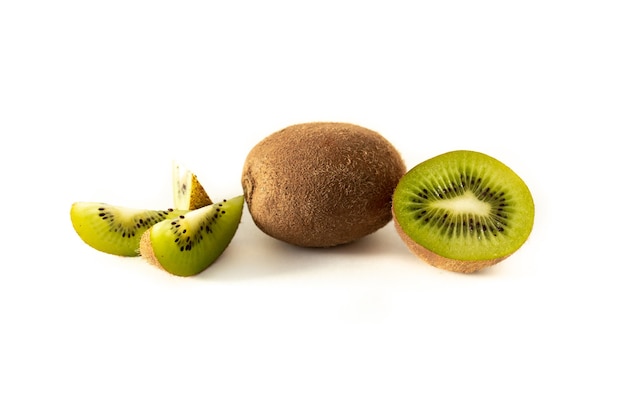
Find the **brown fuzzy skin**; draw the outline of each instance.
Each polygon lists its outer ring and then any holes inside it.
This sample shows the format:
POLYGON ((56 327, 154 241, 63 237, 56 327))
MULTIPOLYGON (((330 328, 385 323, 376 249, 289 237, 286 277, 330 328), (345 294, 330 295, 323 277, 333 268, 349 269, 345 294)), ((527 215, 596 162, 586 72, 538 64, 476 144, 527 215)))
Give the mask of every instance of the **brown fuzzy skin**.
POLYGON ((247 206, 256 225, 268 235, 291 244, 307 247, 330 247, 354 241, 375 231, 391 221, 391 198, 396 185, 406 171, 406 167, 398 151, 380 134, 360 126, 346 123, 315 122, 293 125, 272 134, 257 144, 248 154, 243 168, 242 181, 247 206))
POLYGON ((140 241, 140 247, 139 249, 141 257, 145 259, 148 263, 159 268, 160 269, 164 270, 158 260, 153 250, 150 238, 150 228, 142 234, 140 241))
POLYGON ((192 174, 192 179, 191 190, 189 200, 189 205, 186 209, 190 210, 194 210, 200 208, 213 204, 211 199, 197 178, 196 174, 192 174))
POLYGON ((393 216, 394 224, 395 228, 402 240, 410 250, 412 252, 427 263, 438 268, 454 272, 469 274, 473 273, 485 268, 497 264, 508 257, 504 257, 490 260, 470 261, 456 260, 441 256, 429 250, 415 242, 407 235, 399 224, 395 216, 393 216))

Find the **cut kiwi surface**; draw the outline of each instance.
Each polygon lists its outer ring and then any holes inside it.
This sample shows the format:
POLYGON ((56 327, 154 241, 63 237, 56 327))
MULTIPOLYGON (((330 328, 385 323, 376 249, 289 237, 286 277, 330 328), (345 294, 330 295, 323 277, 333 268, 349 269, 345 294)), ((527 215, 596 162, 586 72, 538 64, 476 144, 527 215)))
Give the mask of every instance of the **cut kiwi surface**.
POLYGON ((123 256, 139 256, 139 244, 142 234, 152 226, 163 220, 178 217, 187 211, 170 209, 164 210, 150 210, 130 208, 95 202, 76 202, 71 206, 70 213, 71 222, 76 232, 84 242, 95 249, 106 253, 123 256))
POLYGON ((199 181, 196 175, 190 170, 178 162, 172 161, 172 181, 174 204, 174 208, 184 210, 192 210, 213 204, 211 199, 199 181))
POLYGON ((244 197, 243 195, 191 211, 172 219, 157 223, 141 236, 140 248, 141 255, 149 262, 172 274, 180 276, 190 276, 198 274, 214 262, 224 251, 230 243, 240 223, 243 209, 244 197))
POLYGON ((497 263, 511 255, 523 245, 531 233, 534 220, 534 202, 529 189, 522 179, 506 165, 492 157, 479 152, 460 150, 439 155, 415 166, 400 179, 392 199, 392 209, 395 227, 403 240, 412 251, 427 262, 437 267, 457 272, 471 273, 497 263))

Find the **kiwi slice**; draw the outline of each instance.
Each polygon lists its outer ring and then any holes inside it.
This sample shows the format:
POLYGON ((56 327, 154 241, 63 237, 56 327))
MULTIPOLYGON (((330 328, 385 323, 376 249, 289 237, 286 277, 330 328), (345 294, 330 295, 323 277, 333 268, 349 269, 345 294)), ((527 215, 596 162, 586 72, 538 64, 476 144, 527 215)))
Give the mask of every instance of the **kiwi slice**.
POLYGON ((475 151, 459 150, 437 156, 415 166, 400 179, 392 198, 392 210, 395 226, 402 239, 412 251, 428 263, 437 267, 457 272, 470 273, 499 262, 511 255, 523 245, 531 233, 534 220, 534 202, 529 189, 522 179, 506 165, 490 156, 475 151))
POLYGON ((141 255, 149 262, 172 274, 180 276, 190 276, 195 275, 204 270, 218 258, 229 245, 237 230, 242 216, 244 197, 242 195, 237 197, 187 212, 173 219, 163 221, 156 224, 142 235, 140 245, 141 255))
POLYGON ((196 175, 186 167, 175 161, 172 162, 172 180, 174 203, 175 209, 188 210, 192 210, 213 204, 211 199, 199 181, 196 175))
POLYGON ((84 242, 95 249, 106 253, 123 256, 139 256, 139 244, 142 234, 152 226, 163 220, 178 217, 187 211, 170 209, 164 210, 151 210, 130 208, 95 202, 77 202, 71 205, 70 214, 71 222, 76 232, 84 242))

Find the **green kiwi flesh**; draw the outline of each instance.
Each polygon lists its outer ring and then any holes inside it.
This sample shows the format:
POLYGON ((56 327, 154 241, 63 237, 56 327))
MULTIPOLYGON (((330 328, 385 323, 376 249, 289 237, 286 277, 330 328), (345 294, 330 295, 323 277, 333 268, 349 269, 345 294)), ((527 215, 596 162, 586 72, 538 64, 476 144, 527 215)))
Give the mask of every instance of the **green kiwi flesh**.
POLYGON ((139 244, 142 234, 152 226, 163 220, 177 217, 187 211, 170 209, 164 210, 151 210, 130 208, 95 202, 77 202, 71 205, 70 214, 71 222, 76 232, 84 242, 93 248, 106 253, 123 256, 139 256, 139 244))
POLYGON ((427 262, 437 267, 457 272, 471 273, 502 261, 520 248, 530 235, 534 220, 534 202, 529 189, 522 179, 506 165, 490 156, 474 151, 458 150, 437 156, 415 166, 400 179, 392 198, 392 212, 396 229, 403 240, 412 251, 427 262))
POLYGON ((153 226, 141 236, 140 249, 141 255, 149 262, 174 275, 183 276, 190 276, 198 274, 214 262, 225 250, 233 238, 241 220, 244 199, 243 195, 191 211, 172 219, 163 221, 153 226))

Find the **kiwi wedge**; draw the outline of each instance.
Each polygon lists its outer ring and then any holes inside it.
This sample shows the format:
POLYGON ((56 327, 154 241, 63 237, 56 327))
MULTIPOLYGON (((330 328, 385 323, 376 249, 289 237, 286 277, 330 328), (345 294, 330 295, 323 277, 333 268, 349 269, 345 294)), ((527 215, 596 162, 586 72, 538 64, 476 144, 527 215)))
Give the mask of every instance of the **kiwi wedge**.
POLYGON ((93 202, 77 202, 72 204, 70 211, 71 222, 76 232, 85 243, 97 250, 110 254, 124 256, 139 256, 139 244, 142 234, 152 226, 163 220, 174 218, 186 213, 186 211, 170 209, 164 210, 154 210, 138 209, 93 202))
POLYGON ((446 153, 422 162, 410 170, 400 179, 392 198, 392 213, 396 229, 410 250, 431 265, 454 272, 471 273, 500 262, 518 250, 527 240, 532 230, 534 219, 534 203, 530 190, 522 179, 506 165, 490 156, 474 151, 460 150, 446 153))
POLYGON ((172 166, 172 181, 174 205, 175 209, 188 210, 192 210, 213 204, 211 199, 199 181, 195 173, 190 170, 179 162, 173 161, 172 166))
POLYGON ((140 253, 149 262, 174 275, 183 276, 190 276, 198 274, 214 262, 224 251, 230 243, 239 225, 243 210, 244 196, 237 197, 187 212, 173 219, 165 220, 156 224, 144 233, 140 242, 140 253))

